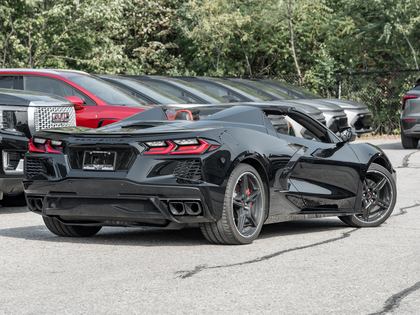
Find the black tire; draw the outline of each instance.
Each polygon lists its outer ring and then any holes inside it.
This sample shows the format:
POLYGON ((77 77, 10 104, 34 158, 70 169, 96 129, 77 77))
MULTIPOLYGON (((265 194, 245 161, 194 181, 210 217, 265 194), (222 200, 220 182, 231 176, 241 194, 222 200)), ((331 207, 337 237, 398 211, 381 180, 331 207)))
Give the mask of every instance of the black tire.
POLYGON ((417 148, 419 139, 417 138, 409 137, 403 134, 405 133, 402 130, 401 135, 401 139, 402 145, 404 149, 413 149, 417 148))
POLYGON ((55 219, 43 216, 44 223, 51 232, 59 236, 70 237, 89 237, 94 235, 98 233, 102 227, 100 226, 84 226, 66 225, 55 219))
POLYGON ((0 205, 6 207, 12 207, 25 206, 27 205, 24 193, 21 193, 21 194, 14 196, 9 196, 3 195, 3 199, 1 200, 0 201, 0 205))
POLYGON ((391 214, 395 206, 397 193, 394 179, 388 170, 377 164, 371 164, 367 172, 365 180, 362 189, 362 213, 349 216, 338 216, 342 221, 347 224, 354 227, 373 227, 378 226, 387 220, 387 219, 391 214))
POLYGON ((200 228, 205 238, 212 243, 220 244, 239 245, 252 243, 258 237, 264 222, 268 208, 267 191, 266 185, 262 180, 257 171, 251 166, 247 164, 239 164, 232 172, 227 183, 226 191, 224 201, 222 218, 218 222, 208 223, 201 223, 200 228))

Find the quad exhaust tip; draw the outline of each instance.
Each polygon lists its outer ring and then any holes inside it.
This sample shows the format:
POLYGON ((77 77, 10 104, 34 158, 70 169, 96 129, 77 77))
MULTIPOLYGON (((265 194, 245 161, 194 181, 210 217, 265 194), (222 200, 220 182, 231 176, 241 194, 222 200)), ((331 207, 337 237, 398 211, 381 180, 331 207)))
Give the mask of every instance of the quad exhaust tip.
POLYGON ((35 197, 37 198, 32 197, 28 197, 30 198, 27 198, 28 204, 28 206, 31 210, 36 211, 42 211, 44 202, 43 198, 35 197))
POLYGON ((169 201, 169 209, 172 214, 177 216, 182 215, 186 215, 197 216, 201 214, 202 214, 202 208, 200 202, 194 201, 188 201, 184 202, 180 201, 169 201))

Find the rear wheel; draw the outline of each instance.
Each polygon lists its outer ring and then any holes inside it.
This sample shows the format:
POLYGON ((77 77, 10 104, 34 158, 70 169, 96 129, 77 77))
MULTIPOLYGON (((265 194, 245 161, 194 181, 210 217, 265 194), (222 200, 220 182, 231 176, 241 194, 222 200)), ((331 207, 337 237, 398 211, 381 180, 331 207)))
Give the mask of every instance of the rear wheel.
POLYGON ((404 149, 413 149, 417 148, 419 139, 417 138, 409 137, 405 135, 404 134, 403 130, 401 133, 401 137, 402 145, 404 149))
POLYGON ((349 216, 338 216, 342 221, 351 226, 358 227, 373 227, 378 226, 384 222, 391 214, 394 208, 396 201, 396 186, 393 178, 387 169, 377 164, 372 164, 368 169, 362 189, 362 213, 349 216))
POLYGON ((48 229, 53 233, 59 236, 70 237, 88 237, 92 236, 96 234, 101 230, 101 226, 84 226, 66 225, 55 219, 47 217, 43 217, 44 222, 48 229))
POLYGON ((222 218, 218 222, 212 223, 204 223, 200 224, 201 231, 208 241, 218 244, 230 244, 234 245, 249 244, 258 237, 265 219, 268 205, 266 187, 258 173, 253 167, 247 164, 239 164, 233 171, 230 176, 227 184, 224 202, 222 218))

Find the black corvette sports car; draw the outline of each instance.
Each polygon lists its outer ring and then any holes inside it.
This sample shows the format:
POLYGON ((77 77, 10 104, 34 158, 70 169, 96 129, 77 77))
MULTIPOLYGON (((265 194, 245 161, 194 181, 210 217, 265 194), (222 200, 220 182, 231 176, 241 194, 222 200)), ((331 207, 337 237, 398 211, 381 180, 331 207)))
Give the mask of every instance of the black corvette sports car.
POLYGON ((154 227, 178 229, 190 224, 198 224, 205 238, 211 242, 223 244, 246 244, 255 240, 264 224, 297 219, 336 216, 349 225, 359 227, 377 226, 385 221, 393 210, 396 200, 395 172, 386 155, 378 148, 368 144, 348 144, 356 136, 351 126, 343 130, 340 139, 322 124, 291 106, 250 105, 238 106, 203 106, 186 109, 157 107, 130 117, 120 122, 97 129, 77 127, 60 128, 37 132, 31 140, 25 159, 25 178, 23 184, 29 209, 43 216, 44 222, 51 232, 61 236, 77 237, 94 235, 104 226, 154 227))

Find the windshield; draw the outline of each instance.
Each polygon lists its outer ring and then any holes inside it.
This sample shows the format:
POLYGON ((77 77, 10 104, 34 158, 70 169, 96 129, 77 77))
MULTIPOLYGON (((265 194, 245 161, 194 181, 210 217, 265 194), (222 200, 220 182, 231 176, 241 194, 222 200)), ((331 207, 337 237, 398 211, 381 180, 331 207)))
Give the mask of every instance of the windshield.
POLYGON ((165 92, 163 89, 161 90, 150 85, 142 82, 124 78, 120 78, 112 77, 111 79, 126 85, 142 93, 143 93, 159 102, 159 104, 163 104, 165 105, 177 103, 186 103, 186 102, 170 94, 165 92))
POLYGON ((283 100, 287 100, 294 99, 293 97, 271 87, 267 85, 260 82, 250 80, 238 79, 231 79, 233 80, 239 84, 242 82, 246 83, 273 95, 274 95, 283 100))
POLYGON ((321 99, 322 97, 308 90, 303 88, 289 83, 283 82, 279 82, 271 81, 274 83, 284 86, 284 87, 302 94, 307 97, 311 99, 321 99))
POLYGON ((77 84, 96 96, 102 100, 109 105, 128 106, 139 106, 145 104, 142 101, 123 92, 119 89, 108 83, 98 78, 88 75, 70 73, 62 73, 67 79, 77 84))
POLYGON ((250 89, 235 83, 222 79, 211 77, 207 77, 204 79, 214 81, 219 83, 222 84, 228 85, 229 87, 240 90, 241 92, 246 93, 248 97, 251 96, 257 99, 258 100, 262 100, 266 101, 270 100, 269 98, 255 92, 250 89))

